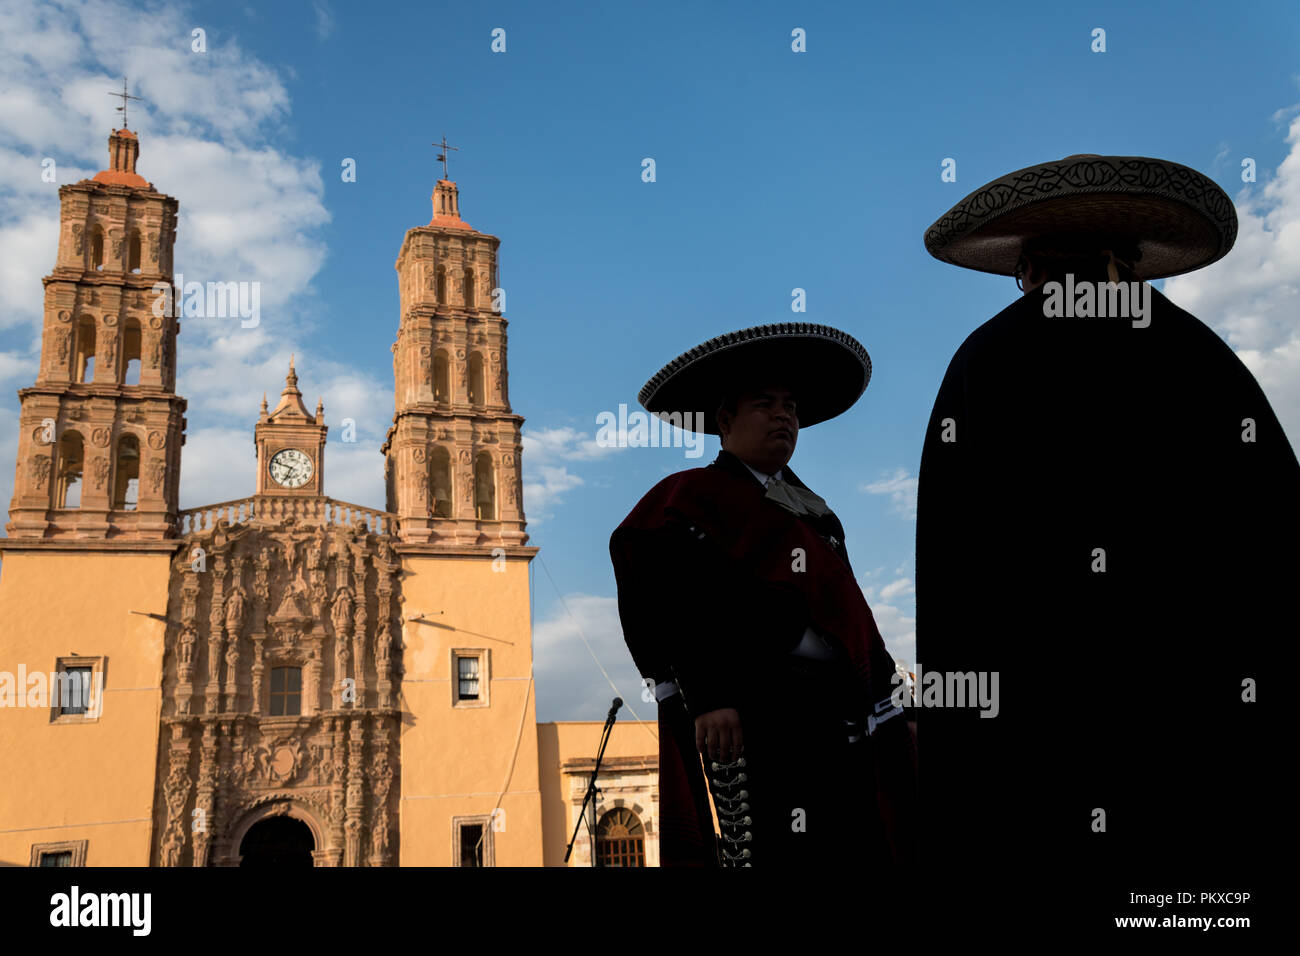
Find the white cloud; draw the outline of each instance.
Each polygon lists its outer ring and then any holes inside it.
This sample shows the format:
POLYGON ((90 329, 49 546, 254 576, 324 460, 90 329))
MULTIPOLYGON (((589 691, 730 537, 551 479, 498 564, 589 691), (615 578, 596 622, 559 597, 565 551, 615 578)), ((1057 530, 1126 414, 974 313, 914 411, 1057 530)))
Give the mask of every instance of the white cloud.
POLYGON ((1187 275, 1168 279, 1162 291, 1172 300, 1218 331, 1259 381, 1294 446, 1300 447, 1300 118, 1294 107, 1276 113, 1274 119, 1290 122, 1286 140, 1291 148, 1271 179, 1259 184, 1245 186, 1235 198, 1239 221, 1239 236, 1231 253, 1217 263, 1187 275))
POLYGON ((333 33, 335 26, 335 19, 333 13, 328 4, 320 0, 314 0, 313 9, 315 16, 315 27, 318 39, 325 40, 333 33))
POLYGON ((594 435, 566 426, 552 428, 527 428, 523 433, 524 507, 530 525, 539 525, 552 516, 567 492, 584 485, 584 479, 568 470, 568 464, 600 459, 617 452, 617 448, 597 445, 594 435))
POLYGON ((525 453, 524 462, 524 495, 525 511, 530 525, 539 525, 552 515, 565 493, 584 484, 584 480, 561 466, 531 465, 525 453))
POLYGON ((566 426, 551 428, 529 428, 524 434, 523 438, 526 456, 531 456, 542 463, 571 462, 595 460, 607 457, 621 450, 616 447, 598 445, 594 435, 566 426))
MULTIPOLYGON (((568 611, 558 602, 552 614, 534 626, 534 671, 537 690, 537 720, 603 719, 615 694, 582 642, 584 637, 618 689, 617 694, 643 719, 656 720, 656 704, 641 701, 642 682, 623 639, 616 598, 577 593, 564 596, 568 611)), ((539 575, 535 586, 543 587, 539 575)))
POLYGON ((8 392, 11 382, 15 388, 21 387, 34 381, 39 365, 37 356, 15 352, 0 352, 0 388, 8 392))
MULTIPOLYGON (((903 566, 899 566, 892 581, 878 587, 869 583, 860 585, 888 650, 894 658, 906 661, 910 668, 915 662, 916 647, 915 588, 912 578, 899 576, 903 566)), ((869 580, 884 569, 879 568, 862 576, 869 580)))
POLYGON ((895 512, 910 520, 915 520, 916 516, 918 478, 910 476, 908 469, 900 467, 889 477, 861 486, 861 490, 871 494, 888 495, 895 512))
POLYGON ((894 580, 880 589, 880 598, 885 601, 890 601, 898 595, 915 594, 915 589, 910 578, 905 577, 894 580))

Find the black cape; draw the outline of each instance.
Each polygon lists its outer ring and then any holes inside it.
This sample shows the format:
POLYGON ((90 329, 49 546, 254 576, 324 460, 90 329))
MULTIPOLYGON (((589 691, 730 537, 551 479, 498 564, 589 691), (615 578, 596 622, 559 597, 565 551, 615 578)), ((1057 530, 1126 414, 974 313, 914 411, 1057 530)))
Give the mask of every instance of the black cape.
POLYGON ((1046 318, 1043 289, 1025 296, 975 331, 956 352, 941 386, 926 433, 919 478, 917 540, 917 661, 925 671, 1000 671, 1000 715, 990 720, 967 711, 920 709, 918 716, 923 857, 935 878, 957 880, 956 899, 995 893, 1003 906, 1083 907, 1095 917, 1101 904, 1127 903, 1130 892, 1240 888, 1257 880, 1277 823, 1267 811, 1280 757, 1265 746, 1267 701, 1286 694, 1275 662, 1281 646, 1293 639, 1300 466, 1263 392, 1235 354, 1213 331, 1152 288, 1152 324, 1137 329, 1127 320, 1046 318), (1243 682, 1254 680, 1262 703, 1245 703, 1243 682))

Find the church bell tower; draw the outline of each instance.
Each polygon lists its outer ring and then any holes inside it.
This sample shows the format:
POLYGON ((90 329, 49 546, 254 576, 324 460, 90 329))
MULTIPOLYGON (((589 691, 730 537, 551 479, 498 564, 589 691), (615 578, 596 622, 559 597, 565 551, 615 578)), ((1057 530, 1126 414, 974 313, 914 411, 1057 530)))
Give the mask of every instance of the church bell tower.
POLYGON ((45 294, 41 357, 35 384, 22 390, 17 468, 7 530, 12 538, 152 540, 172 537, 177 508, 180 458, 186 401, 175 394, 175 339, 180 326, 164 304, 172 301, 172 258, 177 222, 178 200, 160 193, 135 170, 140 145, 136 133, 122 127, 108 137, 110 165, 91 179, 60 187, 60 227, 56 263, 44 280, 45 294))
POLYGON ((400 322, 394 350, 395 416, 382 450, 386 457, 387 509, 400 517, 400 540, 407 544, 479 549, 518 548, 527 541, 522 503, 520 417, 512 412, 508 399, 507 321, 502 313, 497 268, 498 238, 475 230, 460 217, 458 186, 444 176, 434 186, 432 222, 407 231, 396 263, 400 295, 400 322))

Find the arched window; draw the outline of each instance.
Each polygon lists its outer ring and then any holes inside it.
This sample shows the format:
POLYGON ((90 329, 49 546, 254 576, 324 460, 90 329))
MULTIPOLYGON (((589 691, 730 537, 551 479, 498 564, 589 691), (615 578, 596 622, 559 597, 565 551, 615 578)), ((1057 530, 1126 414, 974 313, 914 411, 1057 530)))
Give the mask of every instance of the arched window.
POLYGON ((139 385, 140 381, 142 336, 140 322, 136 319, 127 319, 124 325, 124 335, 123 350, 124 370, 123 385, 139 385))
POLYGON ((55 487, 55 509, 76 509, 80 507, 80 503, 84 465, 84 443, 81 435, 76 431, 68 430, 61 436, 58 446, 58 462, 57 481, 55 487))
POLYGON ((475 278, 473 268, 467 267, 463 271, 464 293, 464 306, 472 309, 475 305, 475 278))
POLYGON ((445 351, 440 350, 434 354, 433 367, 433 388, 434 402, 450 402, 450 390, 449 357, 445 351))
POLYGON ((138 484, 140 460, 138 439, 133 434, 124 434, 119 440, 115 465, 114 491, 111 508, 115 510, 132 511, 136 510, 138 502, 138 484))
POLYGON ((490 455, 485 452, 479 455, 476 461, 474 470, 475 486, 476 518, 480 520, 492 520, 496 519, 495 496, 495 481, 493 463, 490 455))
POLYGON ((484 403, 484 362, 480 353, 475 352, 471 354, 469 362, 468 387, 468 400, 471 405, 480 405, 484 403))
POLYGON ((444 266, 439 265, 436 270, 436 298, 438 304, 446 304, 446 271, 444 266))
POLYGON ((73 380, 80 383, 89 383, 93 381, 94 373, 94 360, 96 349, 96 331, 94 318, 87 316, 82 316, 77 326, 76 341, 75 366, 73 380))
POLYGON ((645 867, 645 832, 642 823, 633 811, 624 807, 617 807, 603 815, 597 829, 597 866, 610 867, 645 867))
POLYGON ((104 234, 101 226, 95 225, 92 230, 90 247, 91 255, 91 267, 96 270, 102 270, 104 263, 104 234))
POLYGON ((302 671, 300 667, 273 667, 271 671, 270 696, 270 716, 301 715, 301 701, 302 671))
POLYGON ((137 274, 141 272, 141 240, 139 231, 137 230, 132 232, 131 238, 129 243, 128 262, 128 271, 137 274))
POLYGON ((431 477, 430 486, 433 497, 433 517, 446 518, 452 517, 452 486, 450 454, 447 449, 440 447, 434 449, 431 458, 431 477))

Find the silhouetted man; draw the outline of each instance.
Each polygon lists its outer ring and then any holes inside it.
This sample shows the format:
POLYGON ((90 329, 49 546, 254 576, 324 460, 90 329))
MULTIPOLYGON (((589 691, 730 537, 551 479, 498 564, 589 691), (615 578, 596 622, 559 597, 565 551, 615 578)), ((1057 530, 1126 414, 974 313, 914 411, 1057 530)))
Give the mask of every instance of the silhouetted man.
POLYGON ((757 327, 712 339, 668 364, 640 391, 640 401, 650 412, 722 437, 723 450, 710 466, 671 475, 646 495, 610 538, 624 635, 636 663, 659 699, 661 856, 664 866, 826 867, 850 862, 873 870, 911 862, 915 755, 905 713, 890 704, 894 667, 852 573, 839 518, 788 467, 800 429, 841 414, 863 393, 870 376, 870 359, 860 344, 835 328, 802 324, 757 327), (707 798, 710 786, 723 832, 716 847, 707 798), (709 768, 707 783, 700 766, 700 754, 709 768))
POLYGON ((970 710, 920 709, 923 852, 932 875, 955 880, 955 895, 997 888, 1004 906, 1079 906, 1091 890, 1141 891, 1177 875, 1179 891, 1249 887, 1270 834, 1258 803, 1268 791, 1273 760, 1261 740, 1269 728, 1254 697, 1276 694, 1275 649, 1296 632, 1288 594, 1294 588, 1300 467, 1268 402, 1248 370, 1217 334, 1145 283, 1198 268, 1226 255, 1236 236, 1236 212, 1219 186, 1187 167, 1155 159, 1086 155, 1021 170, 976 190, 930 228, 925 245, 939 259, 985 272, 1017 276, 1025 295, 969 335, 952 360, 935 401, 924 444, 918 490, 917 569, 917 663, 925 674, 1000 671, 999 717, 984 720, 970 710), (970 881, 971 867, 1009 880, 970 881))

